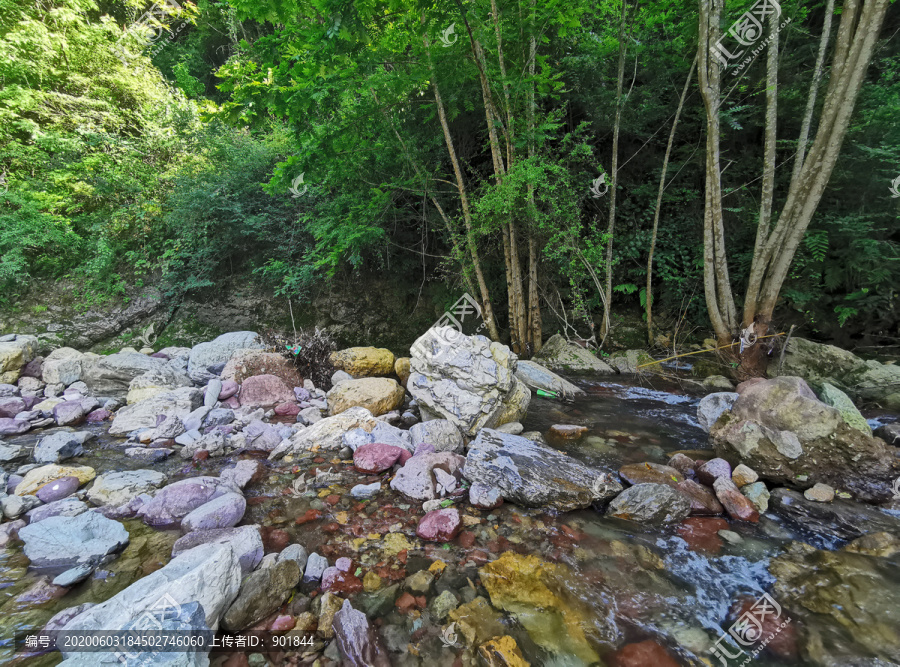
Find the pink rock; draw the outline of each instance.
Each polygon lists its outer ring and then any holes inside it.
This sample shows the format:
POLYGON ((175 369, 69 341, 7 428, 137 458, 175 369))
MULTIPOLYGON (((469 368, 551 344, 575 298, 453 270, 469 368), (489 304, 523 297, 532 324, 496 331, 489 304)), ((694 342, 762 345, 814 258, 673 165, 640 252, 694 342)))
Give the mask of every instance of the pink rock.
POLYGON ((86 420, 89 423, 96 423, 108 420, 113 415, 108 411, 102 408, 93 411, 88 414, 86 420))
POLYGON ((758 383, 764 381, 764 379, 759 377, 754 377, 742 382, 738 384, 735 391, 739 394, 742 394, 745 390, 758 383))
POLYGON ((723 513, 724 509, 712 491, 707 487, 700 484, 693 480, 685 480, 675 485, 677 489, 690 500, 691 504, 690 514, 693 516, 715 516, 723 513))
POLYGON ((233 380, 224 380, 218 398, 219 401, 223 401, 237 394, 239 387, 238 383, 233 380))
POLYGON ((401 456, 406 453, 408 458, 410 453, 402 447, 379 443, 363 444, 355 450, 353 458, 355 468, 360 472, 368 474, 376 474, 387 470, 400 460, 401 456))
POLYGON ((229 408, 233 410, 238 409, 241 405, 237 397, 233 396, 222 401, 222 405, 229 408))
POLYGON ((698 467, 696 472, 697 478, 700 482, 712 487, 716 480, 720 478, 724 478, 731 479, 731 465, 723 459, 719 458, 714 458, 704 463, 698 467))
POLYGON ((281 403, 289 402, 294 400, 294 393, 279 377, 272 375, 258 375, 247 378, 242 384, 239 399, 242 407, 257 407, 270 408, 281 403))
POLYGON ((447 542, 455 538, 461 528, 459 512, 454 508, 430 511, 420 520, 415 534, 424 541, 447 542))
POLYGON ((8 418, 0 418, 0 436, 5 435, 16 435, 27 432, 31 428, 31 424, 27 421, 8 418))
POLYGON ((714 489, 717 497, 729 515, 734 519, 756 523, 759 519, 759 512, 749 499, 741 493, 732 480, 724 477, 719 477, 714 484, 714 489))
POLYGON ((275 414, 282 416, 295 416, 300 413, 300 408, 298 404, 293 402, 286 402, 278 405, 274 408, 275 414))
POLYGON ((56 405, 53 409, 53 415, 58 425, 62 426, 79 424, 84 419, 85 413, 80 401, 75 400, 65 401, 56 405))
POLYGON ((290 615, 280 615, 273 622, 269 628, 269 631, 273 633, 283 633, 292 630, 296 624, 296 619, 290 615))
POLYGON ((10 397, 6 398, 0 398, 0 418, 14 418, 17 414, 26 410, 25 402, 20 397, 10 397))

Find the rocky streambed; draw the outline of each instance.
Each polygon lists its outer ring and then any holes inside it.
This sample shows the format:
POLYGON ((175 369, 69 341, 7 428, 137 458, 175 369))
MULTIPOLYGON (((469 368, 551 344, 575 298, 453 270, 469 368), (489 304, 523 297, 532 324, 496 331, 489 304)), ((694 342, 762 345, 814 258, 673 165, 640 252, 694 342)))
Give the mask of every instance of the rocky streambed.
MULTIPOLYGON (((506 348, 482 338, 442 335, 433 329, 414 345, 411 358, 397 359, 385 349, 351 348, 332 357, 338 370, 331 389, 301 379, 286 357, 266 351, 253 332, 237 332, 190 349, 126 350, 104 358, 64 349, 36 358, 37 343, 26 336, 5 342, 23 352, 0 386, 5 523, 0 524, 1 658, 8 665, 180 664, 181 665, 900 665, 900 503, 892 497, 898 477, 895 416, 868 412, 868 422, 844 392, 827 382, 815 390, 797 376, 740 385, 736 391, 707 391, 628 374, 631 356, 613 362, 624 374, 576 347, 555 341, 539 363, 520 361, 506 348), (50 630, 133 630, 148 613, 166 630, 210 634, 218 645, 211 653, 86 652, 24 646, 26 635, 56 637, 50 630)), ((734 389, 720 379, 706 385, 734 389)))

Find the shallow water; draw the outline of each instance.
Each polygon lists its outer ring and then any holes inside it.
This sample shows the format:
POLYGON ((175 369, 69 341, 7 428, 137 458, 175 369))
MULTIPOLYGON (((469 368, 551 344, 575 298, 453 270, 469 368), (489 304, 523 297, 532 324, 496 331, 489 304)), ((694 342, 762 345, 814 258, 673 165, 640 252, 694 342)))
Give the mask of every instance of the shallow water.
MULTIPOLYGON (((595 508, 562 514, 507 505, 490 512, 459 506, 466 519, 467 546, 461 537, 447 545, 426 544, 414 537, 422 506, 388 490, 387 475, 366 477, 350 469, 347 461, 315 459, 311 456, 267 464, 269 477, 245 490, 249 505, 242 524, 257 523, 286 531, 290 540, 328 557, 329 561, 348 555, 361 572, 375 571, 388 586, 440 560, 449 565, 438 581, 465 602, 486 593, 479 583, 478 567, 509 551, 564 565, 548 584, 569 617, 547 608, 498 617, 503 631, 515 638, 524 657, 533 665, 561 666, 590 664, 573 649, 571 634, 561 618, 577 618, 591 649, 604 660, 625 643, 654 638, 684 665, 718 664, 709 647, 729 625, 729 609, 742 595, 755 599, 772 587, 768 564, 795 536, 768 514, 758 524, 728 523, 744 540, 736 546, 715 538, 704 548, 686 543, 675 527, 654 528, 606 517, 595 508), (309 477, 317 468, 341 473, 341 481, 298 495, 291 493, 291 482, 303 471, 309 477), (348 496, 351 486, 381 480, 383 490, 372 500, 360 502, 348 496), (298 526, 294 520, 312 510, 321 512, 321 518, 298 526)), ((534 397, 523 427, 545 433, 554 424, 580 424, 589 429, 581 441, 563 446, 569 454, 593 465, 613 471, 623 464, 644 461, 665 462, 675 451, 709 449, 695 416, 698 398, 672 385, 646 385, 592 381, 580 383, 588 395, 570 404, 534 397)), ((86 601, 101 602, 166 563, 177 532, 153 530, 134 520, 125 522, 133 540, 124 553, 63 596, 40 604, 24 600, 24 592, 39 582, 18 546, 0 553, 0 658, 11 646, 11 634, 38 630, 55 612, 86 601)), ((447 644, 446 626, 427 611, 402 614, 390 604, 376 619, 395 665, 453 665, 461 655, 467 665, 472 653, 463 651, 464 640, 447 644)), ((99 472, 147 467, 123 455, 121 441, 94 427, 100 437, 87 445, 87 454, 68 463, 93 466, 99 472)), ((233 458, 211 459, 195 465, 176 456, 151 467, 168 473, 171 482, 189 476, 218 474, 233 458)), ((55 665, 62 657, 55 653, 4 663, 18 665, 55 665)), ((761 653, 750 665, 782 664, 761 653)), ((350 595, 356 607, 364 595, 350 595)))

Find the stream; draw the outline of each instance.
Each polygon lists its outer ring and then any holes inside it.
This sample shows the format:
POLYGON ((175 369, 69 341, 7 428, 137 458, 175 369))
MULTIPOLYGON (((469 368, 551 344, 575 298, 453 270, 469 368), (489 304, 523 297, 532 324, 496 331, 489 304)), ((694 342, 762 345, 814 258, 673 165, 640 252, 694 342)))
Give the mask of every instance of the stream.
MULTIPOLYGON (((729 610, 741 598, 756 599, 772 588, 769 560, 783 552, 792 540, 810 538, 792 531, 770 512, 762 516, 758 524, 727 522, 740 541, 723 540, 715 531, 687 531, 681 526, 658 528, 607 517, 594 508, 561 514, 507 504, 489 512, 461 505, 466 530, 446 545, 426 544, 414 536, 422 507, 388 488, 388 475, 365 476, 352 470, 352 462, 317 458, 311 455, 265 463, 269 475, 245 489, 248 505, 241 525, 257 523, 268 528, 273 543, 287 538, 334 561, 343 555, 351 558, 358 574, 374 572, 383 582, 377 590, 340 590, 375 623, 395 665, 453 665, 471 664, 465 635, 498 632, 512 636, 529 664, 558 667, 605 663, 618 645, 653 639, 684 665, 719 664, 709 649, 728 626, 729 610), (476 597, 489 598, 480 584, 478 568, 509 551, 522 556, 537 556, 548 565, 540 589, 548 601, 512 616, 490 607, 478 607, 476 597), (417 572, 434 568, 435 561, 442 561, 425 610, 399 609, 386 591, 417 572), (340 481, 301 493, 292 492, 291 484, 298 474, 319 469, 341 473, 340 481), (433 600, 449 590, 476 618, 461 617, 447 630, 452 615, 441 620, 433 600), (358 501, 349 495, 350 487, 381 480, 383 489, 372 500, 358 501)), ((548 443, 593 466, 614 471, 624 464, 644 462, 665 463, 676 452, 688 452, 693 459, 714 457, 695 415, 699 396, 657 379, 654 384, 579 380, 587 395, 569 404, 534 396, 523 427, 546 434, 553 424, 575 424, 589 428, 578 442, 548 443)), ((61 597, 30 569, 19 543, 0 553, 0 664, 44 666, 61 663, 61 654, 53 652, 31 657, 11 656, 13 637, 38 630, 58 611, 85 602, 102 602, 166 563, 179 532, 152 529, 137 520, 125 520, 132 541, 121 554, 61 597)), ((94 467, 98 473, 149 467, 122 454, 122 439, 108 436, 107 425, 87 426, 99 436, 85 446, 86 454, 67 463, 94 467)), ((174 456, 151 467, 169 475, 169 482, 199 475, 215 475, 237 459, 233 456, 193 463, 174 456)), ((785 653, 778 659, 762 652, 747 665, 813 664, 785 653)), ((271 664, 312 664, 312 656, 269 654, 271 664)), ((299 596, 287 605, 295 615, 315 606, 307 597, 299 596)), ((39 433, 8 439, 11 444, 33 444, 39 433)), ((821 549, 838 545, 813 543, 821 549)))

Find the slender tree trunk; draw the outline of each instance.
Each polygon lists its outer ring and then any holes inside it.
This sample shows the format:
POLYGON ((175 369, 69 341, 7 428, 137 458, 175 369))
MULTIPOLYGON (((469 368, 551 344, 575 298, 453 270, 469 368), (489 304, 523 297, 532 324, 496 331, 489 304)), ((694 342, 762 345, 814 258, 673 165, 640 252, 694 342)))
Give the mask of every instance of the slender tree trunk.
POLYGON ((619 30, 619 53, 617 79, 616 108, 613 136, 611 170, 611 181, 609 185, 610 201, 607 235, 605 278, 605 305, 601 333, 605 336, 608 332, 610 317, 609 307, 612 299, 612 274, 613 240, 615 224, 617 185, 618 155, 618 147, 622 107, 622 94, 624 75, 625 53, 626 49, 625 36, 627 1, 622 0, 622 9, 619 30))
MULTIPOLYGON (((444 106, 433 67, 431 67, 432 85, 439 118, 456 179, 458 188, 466 231, 466 237, 482 302, 482 315, 491 339, 496 341, 500 339, 499 332, 493 312, 489 292, 482 269, 473 228, 468 198, 459 161, 454 146, 444 106)), ((426 37, 426 50, 428 45, 426 37)))
POLYGON ((660 214, 668 165, 676 130, 686 97, 697 63, 697 57, 695 56, 681 94, 668 140, 662 168, 655 211, 648 259, 645 298, 645 309, 647 325, 648 343, 653 346, 654 340, 652 317, 652 269, 660 214))
MULTIPOLYGON (((529 217, 528 242, 529 260, 529 285, 528 326, 530 337, 532 354, 539 352, 542 346, 542 322, 540 309, 538 285, 538 268, 539 252, 537 238, 538 231, 536 217, 536 208, 533 185, 528 183, 528 204, 527 209, 529 217)), ((536 56, 535 17, 535 0, 531 0, 531 12, 528 69, 530 80, 528 91, 528 158, 533 158, 535 154, 534 138, 536 107, 535 85, 534 81, 536 56)))
POLYGON ((698 52, 698 77, 707 117, 706 180, 704 223, 704 289, 707 307, 714 330, 721 345, 729 343, 736 327, 736 310, 731 289, 725 249, 721 189, 719 109, 721 101, 719 64, 709 58, 711 47, 718 42, 722 0, 700 0, 700 30, 698 52))

